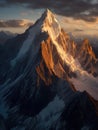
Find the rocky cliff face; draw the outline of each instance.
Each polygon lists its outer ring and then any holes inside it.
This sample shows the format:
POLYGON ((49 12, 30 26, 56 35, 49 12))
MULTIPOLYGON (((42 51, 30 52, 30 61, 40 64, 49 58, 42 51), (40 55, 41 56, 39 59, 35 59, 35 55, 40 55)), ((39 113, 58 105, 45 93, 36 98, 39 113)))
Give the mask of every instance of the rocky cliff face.
POLYGON ((97 76, 98 74, 98 61, 96 57, 90 44, 88 39, 85 39, 81 45, 79 45, 81 46, 77 48, 79 48, 78 57, 79 60, 83 68, 87 71, 95 76, 97 76))

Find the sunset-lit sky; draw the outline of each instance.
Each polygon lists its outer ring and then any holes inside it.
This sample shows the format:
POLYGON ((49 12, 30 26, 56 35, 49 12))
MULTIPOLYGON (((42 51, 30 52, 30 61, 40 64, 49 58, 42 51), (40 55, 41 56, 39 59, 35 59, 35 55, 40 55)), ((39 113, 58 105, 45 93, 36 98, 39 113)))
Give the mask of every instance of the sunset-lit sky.
POLYGON ((25 31, 25 29, 33 23, 39 18, 46 8, 48 8, 54 12, 55 14, 62 27, 67 31, 65 32, 71 32, 74 34, 79 34, 98 35, 98 0, 47 0, 49 1, 45 0, 0 0, 0 30, 8 30, 12 32, 15 32, 20 33, 25 31))

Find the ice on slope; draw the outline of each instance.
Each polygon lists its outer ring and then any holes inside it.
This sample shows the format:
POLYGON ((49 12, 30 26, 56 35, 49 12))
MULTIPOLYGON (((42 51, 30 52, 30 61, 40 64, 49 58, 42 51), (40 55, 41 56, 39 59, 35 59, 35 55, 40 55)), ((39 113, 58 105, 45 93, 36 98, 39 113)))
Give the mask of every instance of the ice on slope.
POLYGON ((62 100, 57 96, 56 96, 53 101, 50 102, 37 116, 37 120, 39 121, 37 126, 38 128, 45 127, 45 129, 50 129, 48 128, 52 125, 50 124, 54 124, 52 123, 57 120, 60 116, 62 112, 63 108, 64 110, 65 104, 64 106, 64 101, 62 100))
MULTIPOLYGON (((17 61, 18 60, 19 60, 24 57, 26 53, 30 50, 30 49, 32 45, 32 51, 35 55, 37 53, 38 49, 39 46, 37 45, 36 47, 33 43, 34 39, 39 32, 40 25, 38 23, 37 25, 32 27, 29 31, 29 34, 27 38, 24 42, 17 55, 15 59, 13 60, 12 60, 11 64, 14 65, 17 61)), ((33 56, 33 55, 32 54, 32 56, 33 56)))
POLYGON ((86 73, 83 75, 81 75, 76 78, 72 78, 71 80, 74 85, 76 89, 76 90, 81 91, 81 92, 86 91, 96 100, 98 100, 98 78, 95 78, 91 75, 87 75, 86 73))
POLYGON ((64 101, 58 98, 60 97, 56 96, 53 101, 48 104, 47 107, 40 112, 39 115, 42 120, 44 120, 51 115, 53 115, 54 113, 54 115, 58 112, 59 113, 62 109, 63 107, 64 109, 65 104, 64 106, 64 101), (50 115, 50 113, 51 113, 51 114, 50 115))

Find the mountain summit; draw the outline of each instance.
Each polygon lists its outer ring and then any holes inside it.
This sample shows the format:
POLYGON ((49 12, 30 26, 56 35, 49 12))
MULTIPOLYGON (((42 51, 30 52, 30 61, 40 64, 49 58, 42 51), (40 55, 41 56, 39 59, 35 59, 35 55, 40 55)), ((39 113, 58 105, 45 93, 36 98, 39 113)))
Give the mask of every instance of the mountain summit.
POLYGON ((43 15, 42 17, 43 21, 43 25, 42 30, 48 32, 52 39, 53 37, 55 40, 56 36, 57 38, 58 36, 61 31, 60 25, 59 24, 54 15, 51 11, 47 9, 43 15))
POLYGON ((0 65, 2 69, 0 73, 0 92, 1 110, 3 110, 3 115, 8 122, 8 127, 11 129, 15 129, 22 130, 20 129, 39 130, 51 130, 49 129, 58 130, 70 130, 81 130, 87 127, 93 130, 97 128, 97 119, 95 110, 94 106, 90 100, 96 101, 96 106, 98 99, 98 82, 97 77, 98 71, 96 63, 97 63, 97 59, 95 58, 94 53, 90 46, 84 44, 79 46, 73 41, 71 41, 69 35, 62 29, 54 15, 51 11, 47 9, 42 15, 41 18, 36 21, 36 23, 26 30, 24 34, 18 35, 7 43, 6 42, 4 46, 8 48, 6 53, 2 54, 3 58, 3 63, 0 65), (84 63, 83 65, 81 62, 81 58, 84 63), (91 98, 89 99, 87 92, 91 98), (93 67, 93 71, 88 71, 92 69, 93 67), (94 75, 96 71, 96 76, 94 75))

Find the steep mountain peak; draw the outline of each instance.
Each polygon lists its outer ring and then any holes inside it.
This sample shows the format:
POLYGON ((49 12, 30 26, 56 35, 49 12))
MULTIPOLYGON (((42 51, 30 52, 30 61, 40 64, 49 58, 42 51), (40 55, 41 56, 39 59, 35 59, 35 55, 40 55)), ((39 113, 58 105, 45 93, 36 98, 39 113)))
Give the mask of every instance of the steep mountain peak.
POLYGON ((91 60, 93 58, 96 62, 96 57, 94 53, 91 45, 90 44, 88 39, 84 39, 82 46, 82 52, 84 49, 85 53, 89 54, 90 57, 92 57, 91 60))
POLYGON ((44 13, 45 16, 46 14, 46 16, 50 14, 54 14, 47 8, 44 13))
MULTIPOLYGON (((36 45, 37 44, 32 44, 36 38, 37 37, 42 33, 44 33, 48 34, 53 43, 55 43, 56 38, 57 39, 61 32, 61 28, 57 20, 56 19, 54 14, 48 9, 46 9, 46 11, 42 14, 41 18, 37 20, 35 24, 28 29, 27 28, 28 35, 25 41, 24 41, 22 46, 20 50, 19 51, 19 52, 12 62, 12 65, 15 65, 17 61, 18 60, 23 57, 28 53, 26 52, 29 52, 32 45, 32 50, 34 50, 33 56, 37 54, 40 47, 40 42, 39 45, 38 43, 36 48, 36 45)), ((46 35, 43 35, 45 36, 40 39, 42 41, 44 40, 46 35)))
POLYGON ((51 37, 52 39, 56 39, 60 33, 61 32, 61 28, 54 14, 48 9, 45 10, 47 11, 45 11, 40 19, 41 22, 42 20, 42 26, 41 24, 42 28, 42 32, 48 32, 48 33, 51 37))
POLYGON ((90 44, 88 39, 87 38, 83 40, 83 45, 81 45, 85 48, 86 46, 86 48, 90 47, 90 44))
POLYGON ((48 34, 51 38, 52 39, 56 39, 59 35, 61 32, 61 28, 57 19, 56 18, 55 14, 54 14, 48 9, 46 9, 40 18, 41 19, 38 19, 34 25, 30 27, 29 32, 32 32, 28 34, 32 34, 34 30, 34 34, 36 35, 40 32, 44 32, 48 33, 48 34))
POLYGON ((48 9, 46 9, 42 15, 41 19, 43 19, 43 21, 46 19, 53 17, 54 17, 54 16, 53 12, 48 9))

